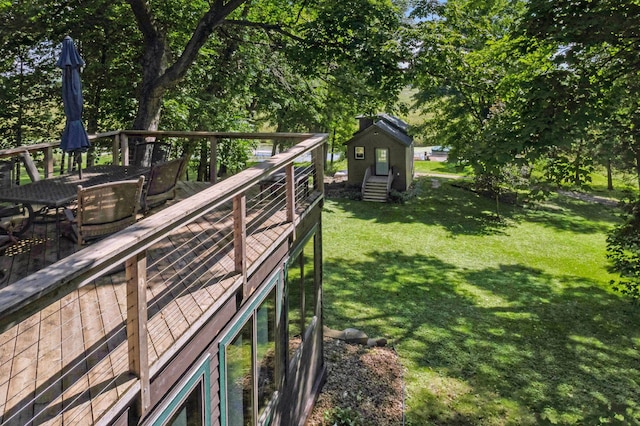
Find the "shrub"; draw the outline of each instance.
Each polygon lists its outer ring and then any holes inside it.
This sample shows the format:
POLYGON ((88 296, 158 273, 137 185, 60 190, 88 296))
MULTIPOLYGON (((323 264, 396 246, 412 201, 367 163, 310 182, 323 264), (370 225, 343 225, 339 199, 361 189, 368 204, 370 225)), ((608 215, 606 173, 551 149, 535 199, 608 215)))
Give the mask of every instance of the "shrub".
POLYGON ((358 426, 362 424, 362 418, 358 411, 350 407, 343 408, 337 407, 327 411, 326 410, 323 416, 325 421, 328 425, 335 426, 358 426))
POLYGON ((622 207, 624 222, 620 225, 611 231, 607 239, 607 258, 611 263, 611 271, 620 275, 620 279, 610 281, 613 289, 631 298, 634 303, 640 302, 640 199, 635 199, 631 201, 622 203, 622 207))

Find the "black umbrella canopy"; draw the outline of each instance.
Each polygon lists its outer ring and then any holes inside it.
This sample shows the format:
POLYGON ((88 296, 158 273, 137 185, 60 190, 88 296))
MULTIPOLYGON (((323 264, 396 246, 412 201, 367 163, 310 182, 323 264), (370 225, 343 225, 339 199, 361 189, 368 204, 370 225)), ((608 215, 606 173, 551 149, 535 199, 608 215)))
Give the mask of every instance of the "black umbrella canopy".
POLYGON ((90 146, 90 142, 82 121, 83 100, 80 76, 80 68, 84 66, 84 62, 80 56, 71 37, 67 36, 63 39, 61 53, 56 65, 63 70, 62 91, 62 96, 66 118, 66 122, 61 141, 61 147, 63 151, 80 153, 87 150, 90 146))

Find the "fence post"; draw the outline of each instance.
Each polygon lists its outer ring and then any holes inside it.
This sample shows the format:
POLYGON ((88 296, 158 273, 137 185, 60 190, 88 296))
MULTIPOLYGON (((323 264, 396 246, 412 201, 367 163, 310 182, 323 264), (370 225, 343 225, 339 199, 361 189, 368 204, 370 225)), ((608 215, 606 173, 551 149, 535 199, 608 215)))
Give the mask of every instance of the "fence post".
POLYGON ((217 137, 209 137, 210 145, 210 183, 215 184, 217 180, 217 137))
POLYGON ((147 309, 146 290, 146 252, 142 252, 126 260, 127 306, 127 321, 126 325, 127 333, 129 368, 131 373, 138 377, 140 384, 140 394, 138 410, 138 414, 142 416, 150 407, 150 385, 148 351, 147 309))
POLYGON ((294 167, 292 162, 285 167, 286 199, 286 220, 292 224, 292 236, 295 241, 296 237, 295 232, 295 225, 294 223, 296 206, 295 199, 295 178, 294 167))
POLYGON ((44 149, 44 175, 45 179, 53 176, 54 171, 53 158, 53 147, 50 146, 44 149))

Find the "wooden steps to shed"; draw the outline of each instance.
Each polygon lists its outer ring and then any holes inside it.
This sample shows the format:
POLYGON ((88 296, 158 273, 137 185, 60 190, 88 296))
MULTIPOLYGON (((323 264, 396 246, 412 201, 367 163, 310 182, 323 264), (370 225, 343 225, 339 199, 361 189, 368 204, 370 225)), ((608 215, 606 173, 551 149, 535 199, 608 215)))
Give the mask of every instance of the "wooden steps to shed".
POLYGON ((365 183, 363 191, 363 201, 380 202, 384 203, 388 201, 387 182, 387 178, 385 177, 382 178, 378 176, 371 176, 365 183))

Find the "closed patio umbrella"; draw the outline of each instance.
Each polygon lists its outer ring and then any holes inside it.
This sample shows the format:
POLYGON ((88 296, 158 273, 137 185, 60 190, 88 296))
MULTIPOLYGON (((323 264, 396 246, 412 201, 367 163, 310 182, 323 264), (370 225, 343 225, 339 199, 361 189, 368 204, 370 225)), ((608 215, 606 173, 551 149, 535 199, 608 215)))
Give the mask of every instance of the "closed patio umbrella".
POLYGON ((71 37, 67 36, 63 39, 61 53, 56 65, 63 70, 62 89, 62 96, 66 118, 66 122, 61 141, 61 149, 65 152, 74 153, 78 166, 80 178, 82 176, 81 161, 81 153, 87 150, 90 146, 88 136, 82 122, 83 101, 80 74, 80 68, 84 66, 84 62, 80 56, 71 37))

